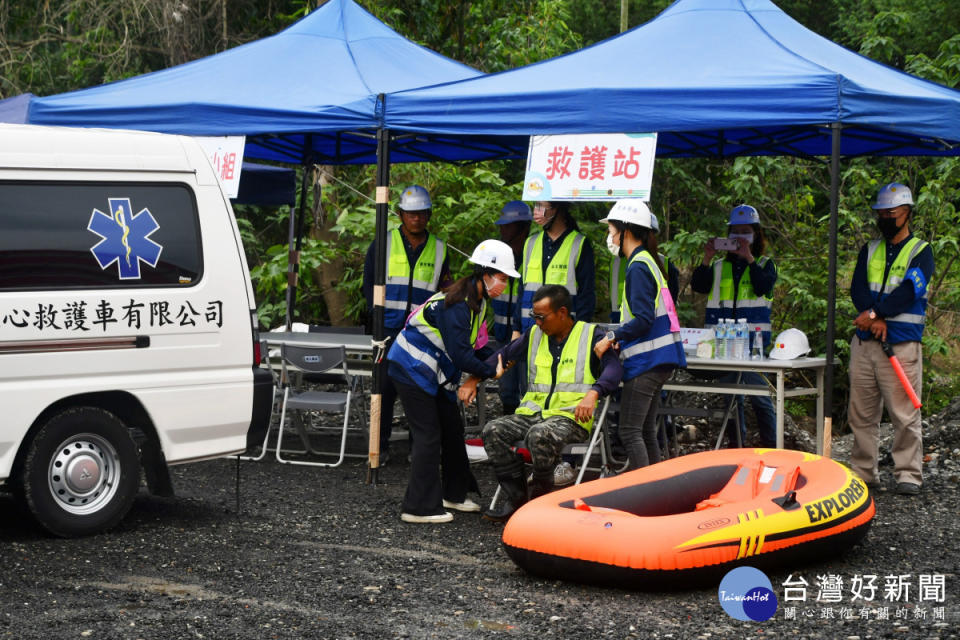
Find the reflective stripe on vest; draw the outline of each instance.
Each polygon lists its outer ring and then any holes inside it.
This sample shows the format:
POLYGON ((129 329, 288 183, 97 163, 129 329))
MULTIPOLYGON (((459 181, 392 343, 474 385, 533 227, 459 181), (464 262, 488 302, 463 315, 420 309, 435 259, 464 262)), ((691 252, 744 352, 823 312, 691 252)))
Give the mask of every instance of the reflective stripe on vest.
MULTIPOLYGON (((539 413, 545 418, 556 415, 561 415, 575 421, 574 410, 596 381, 590 366, 591 349, 595 325, 578 320, 574 325, 562 349, 555 377, 552 368, 554 360, 548 344, 549 337, 536 326, 530 331, 527 356, 528 368, 528 389, 515 413, 523 415, 534 415, 539 413)), ((592 415, 587 422, 576 422, 589 432, 594 423, 592 415)))
POLYGON ((541 231, 529 237, 526 241, 524 249, 522 277, 524 286, 521 301, 521 330, 525 331, 534 323, 531 318, 534 294, 544 284, 556 284, 565 286, 570 294, 572 301, 571 306, 576 308, 575 299, 577 294, 576 267, 585 237, 577 231, 571 231, 564 239, 560 247, 548 265, 546 274, 543 273, 543 248, 545 233, 541 231))
MULTIPOLYGON (((749 265, 742 273, 737 290, 737 300, 733 299, 734 287, 732 263, 724 259, 713 262, 713 282, 710 294, 706 304, 704 325, 709 326, 717 324, 720 319, 746 317, 751 335, 757 326, 761 328, 765 345, 769 344, 771 337, 771 320, 772 296, 756 296, 750 278, 750 270, 749 265)), ((766 256, 761 256, 755 261, 760 267, 764 267, 770 259, 766 256)))
MULTIPOLYGON (((869 242, 867 252, 867 280, 871 295, 875 303, 895 290, 903 281, 910 264, 916 256, 926 248, 929 244, 913 236, 900 250, 890 267, 886 283, 882 282, 886 265, 886 243, 882 238, 869 242)), ((888 340, 892 343, 921 339, 925 325, 925 312, 927 304, 927 294, 925 289, 923 295, 914 299, 909 308, 897 315, 885 318, 888 328, 888 340)))
POLYGON ((387 245, 387 265, 384 325, 389 328, 403 327, 408 311, 424 303, 437 291, 443 263, 446 256, 446 244, 429 233, 416 263, 411 270, 400 229, 393 229, 390 234, 390 241, 387 245))
MULTIPOLYGON (((611 312, 619 314, 626 278, 626 262, 622 260, 620 256, 613 257, 610 270, 610 290, 611 312)), ((669 259, 664 254, 660 253, 658 255, 663 266, 663 274, 666 279, 669 273, 669 259)))
MULTIPOLYGON (((653 276, 657 292, 654 304, 654 321, 648 333, 634 340, 621 345, 621 356, 624 366, 624 380, 629 380, 659 365, 669 364, 685 366, 686 362, 682 347, 679 331, 671 331, 671 320, 663 297, 664 291, 668 291, 665 278, 648 251, 640 250, 633 257, 627 268, 647 268, 653 276), (638 263, 643 266, 633 266, 638 263)), ((628 298, 625 291, 621 302, 622 322, 627 323, 635 317, 628 298)))
MULTIPOLYGON (((429 394, 435 395, 441 387, 453 392, 459 384, 461 375, 444 348, 443 338, 439 330, 428 322, 425 316, 426 307, 436 304, 441 304, 445 294, 441 292, 432 296, 417 312, 413 314, 389 350, 388 359, 400 365, 415 382, 429 394)), ((471 328, 470 341, 472 345, 476 344, 480 326, 486 310, 486 302, 482 301, 480 313, 471 313, 471 328)))
POLYGON ((513 326, 513 312, 516 306, 520 303, 519 296, 519 279, 515 278, 509 278, 509 283, 507 289, 499 296, 490 300, 494 315, 494 334, 497 339, 502 342, 510 338, 510 329, 520 329, 513 326))

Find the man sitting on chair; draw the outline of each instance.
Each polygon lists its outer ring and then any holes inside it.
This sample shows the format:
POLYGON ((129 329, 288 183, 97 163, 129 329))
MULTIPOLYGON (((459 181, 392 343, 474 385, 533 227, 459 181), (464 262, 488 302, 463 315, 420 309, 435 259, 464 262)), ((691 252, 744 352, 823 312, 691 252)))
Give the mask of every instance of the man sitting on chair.
MULTIPOLYGON (((506 521, 514 511, 528 500, 526 476, 522 461, 511 448, 519 440, 524 440, 532 458, 533 477, 530 489, 530 499, 549 492, 553 488, 554 472, 566 444, 587 441, 593 428, 595 407, 600 396, 612 393, 619 385, 623 370, 617 355, 608 350, 601 359, 594 355, 593 346, 604 337, 604 330, 594 324, 573 320, 570 310, 571 298, 566 288, 560 285, 545 285, 536 291, 533 300, 532 318, 536 322, 518 338, 491 356, 488 362, 496 363, 498 356, 506 363, 516 362, 526 352, 528 384, 527 391, 514 415, 507 415, 487 423, 483 430, 484 447, 506 499, 500 502, 501 506, 484 511, 483 518, 494 521, 506 521)), ((475 396, 479 379, 472 376, 459 389, 460 399, 468 405, 475 396)))

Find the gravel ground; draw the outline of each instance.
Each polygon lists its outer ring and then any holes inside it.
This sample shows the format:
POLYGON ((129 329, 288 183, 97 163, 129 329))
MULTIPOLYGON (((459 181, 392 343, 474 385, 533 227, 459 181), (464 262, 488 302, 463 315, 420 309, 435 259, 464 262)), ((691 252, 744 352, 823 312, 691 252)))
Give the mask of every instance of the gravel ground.
MULTIPOLYGON (((724 614, 715 589, 642 593, 531 578, 513 565, 500 546, 501 526, 483 521, 475 514, 459 514, 447 525, 407 525, 397 517, 408 470, 402 448, 380 475, 381 485, 367 485, 365 464, 354 459, 335 469, 295 467, 269 462, 241 462, 241 505, 238 513, 234 495, 235 461, 219 460, 173 468, 176 498, 156 498, 142 491, 128 517, 112 533, 76 540, 53 539, 38 532, 7 495, 0 496, 0 568, 0 638, 44 639, 293 638, 541 638, 725 638, 754 636, 804 638, 952 638, 958 636, 958 556, 955 543, 960 465, 960 405, 927 423, 927 479, 922 495, 907 499, 887 490, 876 492, 877 515, 865 542, 836 559, 768 573, 781 606, 773 619, 763 623, 739 622, 724 614), (872 603, 854 599, 850 586, 859 576, 876 575, 878 590, 872 603), (910 584, 906 597, 890 600, 883 585, 889 575, 910 584), (807 581, 805 600, 783 601, 787 579, 807 581), (934 585, 919 589, 921 579, 934 585)), ((487 497, 495 486, 489 468, 480 464, 475 470, 487 497)), ((844 461, 849 454, 849 437, 836 439, 834 457, 844 461)))

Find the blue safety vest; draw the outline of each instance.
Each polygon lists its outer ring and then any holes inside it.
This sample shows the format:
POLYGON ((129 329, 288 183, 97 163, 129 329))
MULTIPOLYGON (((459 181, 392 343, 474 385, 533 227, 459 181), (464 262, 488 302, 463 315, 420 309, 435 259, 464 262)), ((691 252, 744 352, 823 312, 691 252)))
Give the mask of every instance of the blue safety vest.
MULTIPOLYGON (((624 371, 623 381, 629 380, 661 365, 687 366, 679 331, 671 331, 671 320, 664 296, 664 290, 669 295, 666 280, 656 263, 648 251, 642 250, 635 253, 627 267, 628 270, 647 268, 653 276, 657 288, 654 321, 648 333, 633 340, 620 345, 624 371)), ((621 303, 622 318, 624 324, 632 320, 635 316, 625 289, 621 303)))
POLYGON ((534 323, 532 317, 533 297, 537 290, 545 284, 556 284, 565 286, 571 297, 571 307, 575 309, 577 292, 576 269, 585 237, 577 231, 570 231, 565 237, 560 247, 547 266, 545 275, 543 271, 543 249, 545 233, 541 231, 529 237, 525 241, 523 267, 521 272, 524 286, 521 303, 521 330, 525 331, 534 323))
POLYGON ((503 344, 509 342, 513 330, 520 330, 513 325, 513 316, 516 305, 520 304, 519 295, 519 279, 510 277, 508 286, 501 295, 490 299, 494 314, 493 334, 496 340, 503 344))
POLYGON ((390 234, 390 240, 387 244, 384 326, 391 329, 398 329, 404 326, 407 314, 430 298, 437 291, 443 263, 446 257, 446 244, 429 233, 415 266, 410 266, 400 229, 393 229, 390 234))
MULTIPOLYGON (((732 263, 724 258, 713 263, 713 284, 706 304, 704 324, 709 327, 718 323, 721 318, 746 318, 752 336, 756 327, 760 327, 763 337, 764 346, 769 345, 771 338, 771 320, 772 296, 756 296, 751 282, 749 265, 742 273, 734 301, 734 287, 732 263)), ((762 256, 755 261, 762 268, 770 258, 762 256)))
MULTIPOLYGON (((904 244, 891 266, 885 284, 883 280, 886 263, 886 242, 882 239, 872 240, 868 246, 866 259, 868 283, 874 303, 893 292, 908 276, 907 272, 910 264, 917 255, 927 247, 928 243, 914 237, 904 244)), ((925 325, 925 312, 927 305, 927 288, 925 283, 915 288, 919 294, 915 298, 910 307, 900 314, 886 318, 888 343, 895 344, 908 341, 921 341, 925 325)))
MULTIPOLYGON (((390 348, 387 358, 403 368, 411 379, 426 392, 435 396, 441 388, 454 392, 460 383, 461 373, 449 357, 444 347, 443 338, 439 330, 427 321, 424 313, 428 307, 434 310, 442 310, 444 293, 440 292, 434 295, 416 312, 411 317, 390 348)), ((471 312, 471 344, 475 345, 481 324, 486 313, 486 301, 484 300, 478 313, 471 312)))

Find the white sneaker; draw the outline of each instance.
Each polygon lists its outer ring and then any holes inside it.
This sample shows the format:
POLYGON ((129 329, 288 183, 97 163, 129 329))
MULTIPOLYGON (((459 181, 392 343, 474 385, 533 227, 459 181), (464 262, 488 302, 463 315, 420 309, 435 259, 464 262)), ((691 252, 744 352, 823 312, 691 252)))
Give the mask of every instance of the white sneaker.
POLYGON ((445 512, 441 514, 431 515, 417 515, 406 513, 401 513, 401 520, 410 523, 445 523, 453 521, 453 514, 449 512, 445 512))
POLYGON ((465 498, 464 501, 459 503, 446 500, 443 500, 443 508, 452 509, 462 512, 479 512, 481 508, 479 504, 476 503, 469 498, 465 498))

